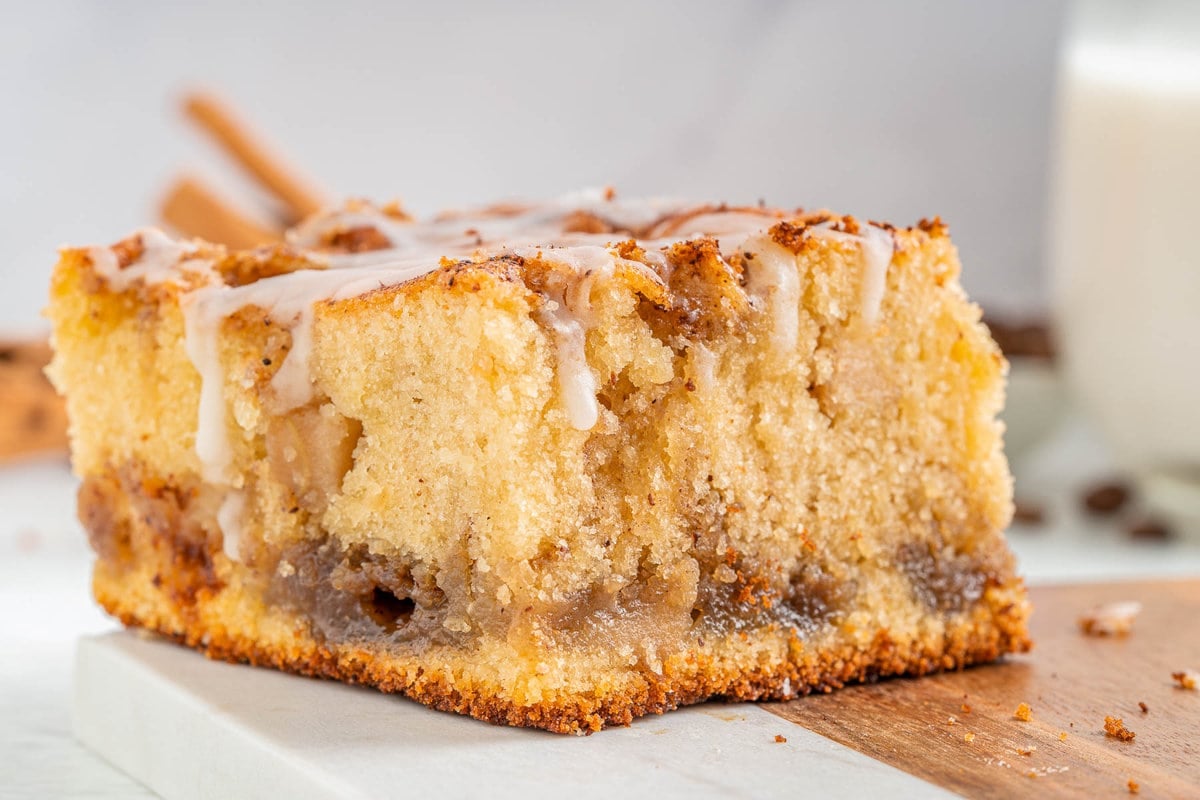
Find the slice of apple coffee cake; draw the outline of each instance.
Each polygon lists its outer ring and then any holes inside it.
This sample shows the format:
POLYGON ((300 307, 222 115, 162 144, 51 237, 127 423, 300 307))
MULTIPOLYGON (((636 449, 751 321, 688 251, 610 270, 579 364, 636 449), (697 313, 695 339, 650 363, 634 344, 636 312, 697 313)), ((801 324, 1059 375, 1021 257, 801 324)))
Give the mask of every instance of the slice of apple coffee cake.
POLYGON ((708 698, 781 699, 878 677, 956 668, 1027 649, 1027 598, 1002 535, 1011 514, 1011 482, 1001 448, 1002 358, 958 282, 959 262, 944 226, 935 219, 904 230, 833 214, 617 199, 608 191, 414 221, 396 207, 355 203, 305 221, 283 245, 240 253, 146 229, 110 247, 64 250, 53 277, 54 383, 67 398, 81 519, 97 555, 93 587, 100 604, 128 625, 151 629, 216 657, 364 684, 488 721, 565 732, 589 731, 708 698))

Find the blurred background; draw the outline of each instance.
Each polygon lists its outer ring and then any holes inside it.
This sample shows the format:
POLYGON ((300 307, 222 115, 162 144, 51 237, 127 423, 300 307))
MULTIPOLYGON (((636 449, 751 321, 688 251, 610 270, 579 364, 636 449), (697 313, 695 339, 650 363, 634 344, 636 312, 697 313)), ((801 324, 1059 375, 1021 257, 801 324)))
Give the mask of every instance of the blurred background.
POLYGON ((616 2, 568 4, 520 1, 507 3, 423 4, 345 2, 325 7, 296 2, 110 3, 70 2, 18 4, 6 9, 0 31, 0 93, 7 123, 0 128, 0 271, 0 333, 36 331, 56 248, 63 244, 106 243, 156 219, 156 206, 173 175, 190 167, 241 193, 240 175, 181 118, 179 95, 198 86, 218 91, 315 183, 333 194, 399 199, 420 213, 512 197, 545 198, 586 186, 612 185, 625 195, 652 194, 826 208, 907 224, 940 213, 964 255, 966 288, 990 309, 1034 314, 1048 305, 1044 262, 1049 158, 1058 45, 1062 37, 1065 4, 1057 0, 968 3, 953 0, 818 2, 616 2))
POLYGON ((87 592, 91 555, 74 515, 75 480, 67 468, 63 408, 40 371, 49 355, 41 312, 57 247, 112 242, 160 218, 166 193, 189 173, 246 211, 278 216, 279 208, 182 109, 183 97, 197 88, 215 93, 327 197, 397 198, 417 214, 510 198, 549 198, 582 187, 612 185, 620 192, 824 208, 905 224, 936 214, 948 222, 964 263, 963 281, 1011 361, 1005 444, 1016 479, 1016 519, 1008 537, 1031 583, 1200 575, 1200 254, 1192 232, 1200 215, 1200 3, 1187 0, 1088 0, 759 2, 428 3, 62 2, 6 4, 0 28, 0 649, 0 760, 0 786, 30 796, 137 796, 145 791, 73 742, 68 729, 69 663, 77 636, 113 629, 87 592))
POLYGON ((935 214, 948 221, 964 262, 963 282, 1011 363, 1006 444, 1017 478, 1018 524, 1043 519, 1045 487, 1029 459, 1065 428, 1083 422, 1095 452, 1050 447, 1074 466, 1108 464, 1125 500, 1142 495, 1149 520, 1125 522, 1159 540, 1176 530, 1200 534, 1200 265, 1190 232, 1200 206, 1200 3, 1184 0, 1022 0, 984 4, 948 0, 819 2, 709 2, 551 4, 521 1, 506 3, 427 4, 251 2, 172 4, 65 2, 14 6, 0 27, 0 96, 8 124, 0 127, 0 271, 0 340, 19 343, 0 352, 0 454, 63 449, 63 411, 39 371, 48 355, 40 315, 57 246, 109 243, 146 224, 166 224, 194 236, 216 212, 241 212, 250 244, 325 198, 397 199, 417 214, 514 198, 548 198, 584 187, 615 186, 619 193, 832 209, 906 225, 935 214), (265 142, 261 150, 316 190, 298 204, 271 199, 270 181, 250 179, 222 128, 231 113, 265 142), (187 102, 199 90, 217 99, 201 109, 187 102))
POLYGON ((0 387, 0 454, 62 449, 62 410, 39 371, 48 355, 41 312, 57 246, 109 243, 148 223, 232 244, 240 229, 253 245, 322 199, 397 199, 417 214, 514 198, 549 198, 584 187, 613 186, 621 193, 832 209, 905 225, 936 214, 948 222, 964 263, 963 282, 1011 362, 1006 444, 1017 478, 1018 523, 1046 516, 1027 501, 1046 492, 1027 461, 1066 424, 1083 420, 1100 448, 1087 463, 1111 463, 1127 495, 1144 494, 1159 529, 1200 530, 1200 272, 1190 234, 1200 208, 1200 3, 1183 0, 1022 0, 984 4, 946 0, 819 2, 711 2, 430 4, 250 2, 171 4, 65 2, 8 8, 0 33, 0 96, 8 124, 0 127, 0 271, 0 345, 0 387), (261 140, 263 152, 314 190, 297 205, 248 174, 222 128, 230 114, 261 140), (203 226, 217 211, 243 215, 210 236, 203 226), (196 91, 216 99, 197 112, 196 91))

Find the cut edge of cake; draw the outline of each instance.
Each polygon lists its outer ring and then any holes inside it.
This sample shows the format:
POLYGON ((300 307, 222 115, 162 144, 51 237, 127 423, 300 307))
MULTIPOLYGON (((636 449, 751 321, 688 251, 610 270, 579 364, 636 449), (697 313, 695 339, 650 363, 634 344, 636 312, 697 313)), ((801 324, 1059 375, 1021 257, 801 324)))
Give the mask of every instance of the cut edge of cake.
POLYGON ((1000 447, 1003 361, 957 284, 957 255, 939 221, 901 230, 829 214, 712 206, 621 205, 608 196, 415 223, 400 211, 357 204, 303 225, 290 245, 239 254, 146 232, 113 247, 66 250, 56 271, 50 309, 58 355, 50 373, 68 401, 82 521, 99 556, 93 586, 99 602, 125 624, 151 629, 217 657, 365 684, 492 722, 585 733, 708 698, 781 699, 879 677, 959 668, 1028 649, 1028 602, 1002 535, 1011 514, 1011 483, 1000 447))

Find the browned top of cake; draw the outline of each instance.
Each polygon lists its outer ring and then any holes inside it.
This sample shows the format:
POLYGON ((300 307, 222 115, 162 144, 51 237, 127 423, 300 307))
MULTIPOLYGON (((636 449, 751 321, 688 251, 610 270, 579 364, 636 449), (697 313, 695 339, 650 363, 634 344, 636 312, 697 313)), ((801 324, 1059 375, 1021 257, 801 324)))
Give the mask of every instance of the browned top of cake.
POLYGON ((795 253, 815 239, 858 242, 873 238, 880 243, 899 229, 939 237, 948 235, 941 220, 923 220, 907 230, 829 212, 653 199, 618 201, 610 189, 599 193, 586 192, 539 204, 498 204, 470 211, 444 213, 425 221, 417 221, 394 203, 379 206, 362 200, 349 200, 342 207, 314 215, 288 233, 286 244, 233 253, 200 241, 173 241, 156 230, 143 230, 109 248, 93 248, 88 251, 99 277, 119 291, 134 284, 175 283, 191 287, 205 271, 209 273, 207 281, 238 287, 302 269, 336 270, 341 277, 328 282, 347 284, 372 272, 385 286, 406 275, 407 279, 467 265, 507 276, 510 265, 541 260, 551 264, 578 266, 596 254, 587 251, 599 247, 651 269, 664 289, 670 287, 670 269, 702 261, 709 255, 744 284, 747 255, 739 246, 759 234, 795 253), (196 269, 200 262, 208 262, 209 270, 196 269))
MULTIPOLYGON (((482 281, 499 280, 524 285, 540 324, 555 338, 561 394, 572 426, 588 430, 597 422, 596 386, 583 352, 586 333, 594 324, 591 291, 611 280, 626 285, 641 297, 652 325, 665 337, 680 335, 702 340, 741 330, 755 312, 765 319, 771 346, 785 353, 795 344, 801 286, 793 258, 807 250, 841 253, 862 275, 858 303, 842 313, 871 327, 878 321, 889 269, 910 246, 911 238, 946 237, 946 228, 938 219, 904 230, 826 212, 653 200, 618 201, 611 190, 579 193, 547 203, 497 205, 474 211, 445 213, 427 221, 415 221, 395 204, 383 206, 353 200, 337 210, 312 216, 288 234, 286 244, 235 253, 200 241, 176 241, 156 230, 144 230, 111 247, 84 250, 96 289, 176 295, 185 317, 188 355, 206 380, 219 373, 216 334, 222 324, 248 308, 265 315, 291 334, 290 350, 270 381, 282 412, 311 400, 308 361, 313 320, 329 304, 367 301, 378 292, 436 286, 452 291, 479 291, 482 281)), ((202 418, 196 448, 215 475, 225 459, 212 431, 221 428, 215 414, 209 425, 202 418)))

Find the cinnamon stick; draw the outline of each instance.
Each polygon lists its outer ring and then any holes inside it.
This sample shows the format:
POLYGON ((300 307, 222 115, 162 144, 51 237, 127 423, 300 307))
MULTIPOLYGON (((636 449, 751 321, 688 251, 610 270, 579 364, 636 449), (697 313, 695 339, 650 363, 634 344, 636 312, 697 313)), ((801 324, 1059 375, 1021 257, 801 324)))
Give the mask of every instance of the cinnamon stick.
POLYGON ((231 110, 215 97, 204 93, 194 93, 186 96, 184 107, 186 114, 259 183, 284 204, 290 214, 285 223, 292 224, 317 211, 326 205, 320 193, 297 177, 296 171, 287 166, 240 121, 235 116, 231 110))

